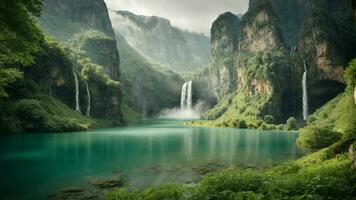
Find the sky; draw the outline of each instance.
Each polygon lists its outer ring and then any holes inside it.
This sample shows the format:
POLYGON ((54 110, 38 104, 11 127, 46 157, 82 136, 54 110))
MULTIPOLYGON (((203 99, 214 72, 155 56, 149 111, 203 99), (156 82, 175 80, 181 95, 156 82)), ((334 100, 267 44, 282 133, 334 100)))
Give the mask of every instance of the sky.
POLYGON ((108 8, 116 10, 124 10, 132 12, 139 15, 153 16, 158 16, 166 18, 170 20, 172 25, 182 29, 200 33, 209 34, 212 23, 219 15, 225 12, 230 11, 236 14, 241 14, 247 11, 249 0, 105 0, 108 8))

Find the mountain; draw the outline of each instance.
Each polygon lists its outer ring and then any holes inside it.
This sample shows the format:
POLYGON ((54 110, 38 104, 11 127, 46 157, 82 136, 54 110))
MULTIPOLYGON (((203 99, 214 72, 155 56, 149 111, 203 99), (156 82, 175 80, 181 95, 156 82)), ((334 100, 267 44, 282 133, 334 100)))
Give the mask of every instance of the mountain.
MULTIPOLYGON (((81 63, 74 69, 79 74, 79 85, 84 86, 86 80, 92 97, 91 102, 92 106, 91 110, 94 117, 114 117, 121 116, 120 106, 122 93, 121 89, 114 89, 115 85, 110 83, 118 82, 120 77, 120 58, 113 30, 106 5, 103 0, 86 0, 78 1, 62 0, 58 1, 50 0, 44 0, 42 15, 38 20, 40 25, 44 32, 61 42, 70 49, 74 53, 76 58, 81 63)), ((86 94, 86 87, 80 87, 80 94, 86 94)))
POLYGON ((210 123, 216 126, 225 126, 234 127, 239 126, 241 121, 247 121, 250 128, 257 128, 264 124, 266 118, 273 118, 273 123, 283 123, 290 117, 301 118, 302 112, 302 79, 304 71, 304 63, 307 70, 307 79, 309 102, 309 113, 313 112, 345 90, 345 83, 342 75, 349 61, 356 56, 356 32, 355 28, 354 1, 348 0, 339 1, 323 0, 299 0, 295 1, 275 0, 251 0, 248 11, 240 19, 231 13, 222 14, 214 23, 212 27, 212 58, 207 69, 208 73, 206 80, 206 84, 219 103, 204 115, 204 119, 216 119, 210 123))
POLYGON ((184 81, 178 74, 165 67, 150 63, 137 52, 126 42, 125 38, 118 33, 115 28, 117 43, 121 53, 121 70, 122 76, 121 80, 124 90, 124 103, 131 107, 131 108, 145 116, 154 116, 164 109, 174 108, 180 105, 181 86, 184 81))
POLYGON ((150 62, 159 64, 170 67, 173 70, 179 72, 188 72, 196 69, 205 67, 207 65, 210 54, 210 45, 208 37, 201 34, 193 33, 181 30, 172 26, 169 20, 160 17, 152 16, 139 16, 126 11, 110 11, 110 17, 113 25, 117 30, 135 50, 150 62))
MULTIPOLYGON (((27 28, 28 33, 33 33, 32 41, 26 43, 26 39, 21 35, 25 32, 13 33, 13 21, 7 27, 9 34, 16 36, 18 45, 24 45, 27 49, 32 48, 33 52, 27 55, 22 52, 18 58, 13 60, 1 60, 1 64, 6 64, 8 68, 4 71, 7 77, 11 75, 13 79, 9 80, 5 88, 0 87, 4 92, 4 98, 0 99, 1 114, 0 133, 25 132, 55 132, 85 130, 96 127, 123 124, 123 118, 121 109, 122 95, 122 86, 119 79, 120 75, 120 59, 114 34, 105 3, 101 0, 61 0, 57 1, 51 0, 43 0, 42 11, 40 5, 32 4, 22 4, 15 10, 10 9, 6 11, 21 12, 30 18, 22 21, 20 17, 16 23, 19 28, 27 28), (38 12, 32 15, 27 13, 31 12, 38 12), (33 6, 24 10, 26 6, 33 6)), ((7 40, 11 41, 11 37, 7 40)))

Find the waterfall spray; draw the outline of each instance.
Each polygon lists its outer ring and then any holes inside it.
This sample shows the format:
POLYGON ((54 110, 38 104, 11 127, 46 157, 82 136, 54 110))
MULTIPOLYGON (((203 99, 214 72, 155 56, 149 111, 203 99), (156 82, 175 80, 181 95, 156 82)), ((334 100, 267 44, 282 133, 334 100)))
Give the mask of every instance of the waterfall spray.
POLYGON ((304 71, 302 84, 303 92, 303 119, 306 120, 307 120, 308 116, 308 102, 307 85, 307 69, 305 60, 303 60, 304 67, 304 71))
POLYGON ((75 96, 76 102, 76 106, 75 108, 76 112, 81 113, 80 109, 79 98, 79 87, 78 78, 76 73, 73 69, 73 71, 75 82, 75 89, 76 91, 75 96))
POLYGON ((86 88, 87 94, 87 105, 86 116, 89 117, 90 117, 91 105, 91 97, 89 87, 87 81, 85 81, 86 88))

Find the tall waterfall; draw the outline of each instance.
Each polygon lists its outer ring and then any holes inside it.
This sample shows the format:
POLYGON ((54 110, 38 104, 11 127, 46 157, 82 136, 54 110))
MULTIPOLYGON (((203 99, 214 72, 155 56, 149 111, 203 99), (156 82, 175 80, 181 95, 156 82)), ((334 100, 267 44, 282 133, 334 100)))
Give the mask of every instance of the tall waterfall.
POLYGON ((87 105, 86 116, 89 117, 90 117, 91 105, 91 97, 89 87, 87 81, 85 81, 86 88, 87 94, 87 105))
POLYGON ((75 110, 80 113, 81 113, 80 109, 79 98, 79 87, 78 78, 76 73, 73 69, 73 72, 75 80, 75 89, 76 91, 75 96, 76 102, 76 106, 75 110))
POLYGON ((304 71, 302 83, 303 93, 303 119, 306 120, 307 120, 308 116, 308 102, 307 85, 307 69, 305 60, 303 60, 304 67, 304 71))
POLYGON ((191 110, 192 108, 192 81, 188 81, 190 82, 185 82, 182 87, 181 98, 181 110, 191 110))

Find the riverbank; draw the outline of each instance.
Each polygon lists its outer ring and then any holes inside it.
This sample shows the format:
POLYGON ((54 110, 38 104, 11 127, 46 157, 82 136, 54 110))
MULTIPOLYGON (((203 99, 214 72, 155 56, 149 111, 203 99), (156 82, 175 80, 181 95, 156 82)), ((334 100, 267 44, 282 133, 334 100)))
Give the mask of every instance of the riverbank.
POLYGON ((316 199, 354 199, 356 192, 355 184, 356 178, 355 173, 356 155, 355 151, 356 147, 355 137, 344 138, 341 141, 329 147, 295 161, 289 162, 265 169, 247 169, 243 170, 238 168, 228 169, 221 172, 208 174, 199 183, 192 185, 176 184, 172 184, 149 188, 148 190, 129 192, 122 189, 106 193, 105 199, 111 200, 144 199, 175 199, 183 200, 187 199, 191 200, 210 199, 316 199))

